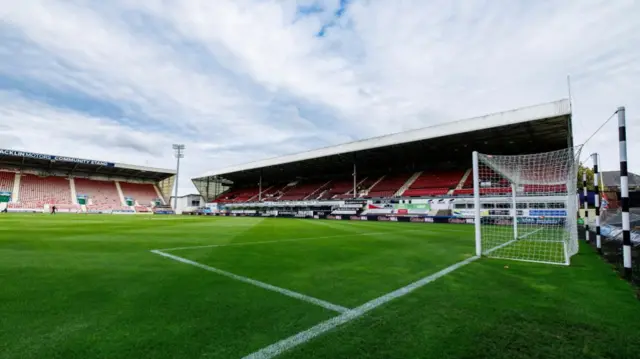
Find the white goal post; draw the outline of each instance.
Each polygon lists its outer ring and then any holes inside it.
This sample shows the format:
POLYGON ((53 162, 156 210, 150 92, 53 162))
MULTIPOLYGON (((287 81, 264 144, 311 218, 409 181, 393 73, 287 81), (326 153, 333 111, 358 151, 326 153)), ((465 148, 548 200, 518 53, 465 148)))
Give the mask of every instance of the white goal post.
POLYGON ((476 244, 476 254, 498 258, 554 264, 569 265, 571 256, 578 252, 576 188, 580 148, 569 148, 558 151, 520 155, 492 155, 473 152, 474 217, 476 244))

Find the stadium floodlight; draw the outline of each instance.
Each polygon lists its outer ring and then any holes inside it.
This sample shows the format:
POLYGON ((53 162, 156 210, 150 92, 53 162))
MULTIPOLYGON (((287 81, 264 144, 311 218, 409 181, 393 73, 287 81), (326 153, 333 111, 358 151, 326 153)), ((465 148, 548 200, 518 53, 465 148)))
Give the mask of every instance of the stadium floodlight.
POLYGON ((185 146, 184 144, 173 144, 174 156, 176 157, 177 161, 176 176, 174 194, 174 210, 177 210, 177 205, 178 189, 180 170, 180 159, 185 157, 184 156, 184 152, 185 146))
POLYGON ((506 156, 473 153, 474 217, 476 240, 476 254, 491 257, 554 264, 570 265, 570 257, 578 252, 577 216, 576 194, 578 162, 580 149, 568 148, 562 150, 544 153, 506 156))

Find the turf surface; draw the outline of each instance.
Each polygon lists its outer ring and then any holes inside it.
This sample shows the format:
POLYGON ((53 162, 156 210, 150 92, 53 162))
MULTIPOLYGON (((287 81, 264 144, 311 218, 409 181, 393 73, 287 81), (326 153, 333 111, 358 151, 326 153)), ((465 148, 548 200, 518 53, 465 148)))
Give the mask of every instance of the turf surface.
MULTIPOLYGON (((450 225, 243 218, 57 215, 11 215, 0 215, 0 358, 239 358, 338 315, 330 310, 150 253, 150 249, 211 245, 226 246, 166 251, 172 254, 350 308, 401 287, 473 255, 473 228, 466 225, 450 225)), ((568 267, 484 259, 472 263, 440 279, 282 355, 287 358, 635 358, 640 351, 640 305, 631 288, 585 245, 568 267)))

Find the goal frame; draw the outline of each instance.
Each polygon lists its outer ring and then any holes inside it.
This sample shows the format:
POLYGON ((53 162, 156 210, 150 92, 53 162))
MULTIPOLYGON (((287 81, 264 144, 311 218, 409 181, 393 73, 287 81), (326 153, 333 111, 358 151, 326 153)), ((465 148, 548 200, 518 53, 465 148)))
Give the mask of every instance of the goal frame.
MULTIPOLYGON (((483 233, 482 228, 483 224, 482 213, 483 204, 481 200, 480 165, 479 152, 473 151, 472 156, 473 196, 474 210, 474 227, 476 255, 491 257, 491 253, 504 247, 511 245, 529 235, 519 236, 518 219, 518 181, 506 175, 501 169, 493 167, 485 160, 482 164, 499 174, 509 181, 511 192, 509 215, 512 225, 512 239, 490 249, 483 240, 483 233)), ((567 154, 566 161, 573 161, 567 165, 568 171, 566 181, 566 193, 563 200, 565 210, 567 215, 563 225, 563 231, 568 232, 561 236, 561 240, 549 240, 548 242, 562 243, 561 249, 563 260, 555 260, 533 259, 497 256, 497 258, 529 262, 569 266, 571 257, 577 252, 576 248, 569 250, 569 241, 577 241, 577 223, 570 223, 572 215, 577 209, 575 202, 575 193, 571 193, 572 188, 575 187, 576 178, 574 174, 577 164, 574 152, 570 158, 567 154)), ((546 228, 542 223, 536 231, 540 231, 546 228)), ((545 239, 533 245, 544 245, 545 239)), ((567 153, 574 149, 566 149, 567 153)), ((557 251, 559 259, 560 248, 557 251)), ((573 243, 574 248, 578 243, 573 243)), ((522 198, 527 198, 525 194, 522 198)), ((484 224, 488 226, 493 224, 484 224)))

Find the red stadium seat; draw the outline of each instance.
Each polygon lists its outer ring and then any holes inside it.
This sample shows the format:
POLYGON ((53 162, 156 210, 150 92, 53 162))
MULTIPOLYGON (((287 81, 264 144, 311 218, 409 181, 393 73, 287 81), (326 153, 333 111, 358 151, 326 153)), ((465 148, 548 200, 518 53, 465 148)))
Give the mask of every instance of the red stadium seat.
POLYGON ((366 197, 372 198, 377 197, 392 197, 407 181, 411 177, 412 173, 402 173, 400 174, 390 174, 386 176, 381 180, 372 188, 370 190, 366 197))
POLYGON ((42 177, 30 174, 22 174, 20 180, 19 202, 20 204, 19 208, 43 208, 45 204, 73 204, 71 197, 71 190, 68 178, 51 176, 47 177, 42 177))
POLYGON ((333 181, 328 185, 328 189, 321 195, 319 199, 331 199, 335 197, 346 195, 347 197, 345 198, 352 198, 354 194, 347 195, 345 194, 353 190, 353 179, 342 179, 333 181))
POLYGON ((450 189, 452 189, 456 187, 464 174, 464 171, 434 171, 432 170, 423 172, 409 187, 406 191, 402 193, 402 196, 412 197, 427 196, 440 196, 447 195, 450 189))
POLYGON ((278 200, 283 201, 294 201, 307 199, 307 197, 311 196, 319 191, 328 181, 317 181, 315 182, 305 183, 301 184, 299 183, 294 186, 289 187, 284 193, 278 200))
POLYGON ((155 189, 153 184, 130 183, 128 182, 120 182, 120 184, 124 197, 130 197, 137 201, 139 205, 146 206, 148 207, 153 206, 153 202, 159 197, 155 189))
POLYGON ((80 178, 74 179, 77 195, 87 195, 90 201, 86 202, 92 204, 87 206, 87 208, 92 209, 100 210, 117 209, 121 209, 122 205, 118 191, 114 181, 103 181, 80 178))
POLYGON ((15 175, 15 173, 11 172, 6 172, 2 171, 1 173, 0 171, 0 191, 5 191, 12 192, 13 190, 15 175))

